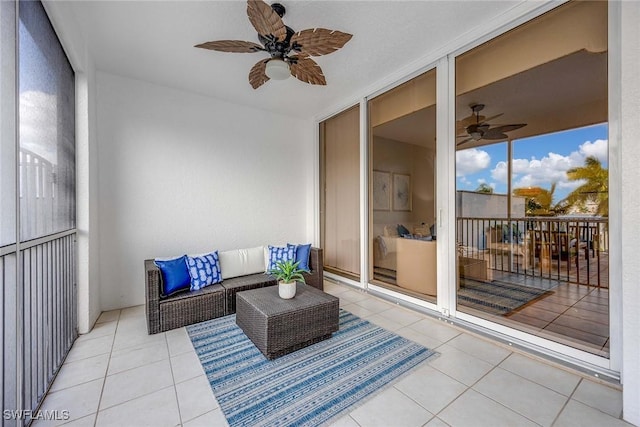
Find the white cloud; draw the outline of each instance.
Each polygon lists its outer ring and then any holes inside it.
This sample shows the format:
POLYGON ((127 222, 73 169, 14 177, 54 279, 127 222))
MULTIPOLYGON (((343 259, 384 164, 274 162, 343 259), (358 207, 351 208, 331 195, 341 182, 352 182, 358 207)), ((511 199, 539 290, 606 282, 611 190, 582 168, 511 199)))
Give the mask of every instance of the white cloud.
MULTIPOLYGON (((533 157, 529 159, 513 159, 513 188, 538 186, 549 188, 552 182, 556 182, 558 190, 571 191, 579 186, 583 182, 569 181, 565 172, 572 168, 583 166, 587 156, 594 156, 603 162, 607 161, 607 140, 598 140, 594 142, 587 141, 579 146, 579 149, 566 156, 551 152, 540 159, 533 157)), ((491 172, 491 178, 501 183, 506 183, 508 175, 507 162, 498 162, 491 172)))
POLYGON ((468 175, 473 174, 488 168, 490 165, 491 159, 489 154, 485 151, 474 148, 456 152, 456 176, 461 177, 468 175))
POLYGON ((589 156, 594 156, 603 163, 606 163, 608 160, 608 141, 599 139, 593 142, 587 141, 579 147, 580 153, 586 157, 589 156))
POLYGON ((498 162, 493 170, 491 170, 491 177, 495 180, 501 183, 505 183, 507 182, 508 172, 508 167, 506 162, 502 161, 501 161, 499 162, 498 162))

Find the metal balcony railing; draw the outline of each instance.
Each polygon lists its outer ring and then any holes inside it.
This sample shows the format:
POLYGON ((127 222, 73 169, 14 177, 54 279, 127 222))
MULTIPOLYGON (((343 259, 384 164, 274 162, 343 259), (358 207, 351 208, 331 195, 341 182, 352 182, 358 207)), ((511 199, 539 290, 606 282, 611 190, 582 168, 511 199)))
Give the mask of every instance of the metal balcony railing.
MULTIPOLYGON (((3 407, 8 410, 36 411, 53 381, 77 335, 76 246, 76 230, 70 230, 35 239, 23 243, 0 247, 0 287, 3 291, 0 295, 0 316, 4 329, 4 336, 0 336, 0 350, 2 363, 0 395, 4 396, 3 407)), ((30 415, 7 413, 4 425, 26 425, 31 421, 30 415)))
POLYGON ((608 287, 608 218, 566 218, 530 217, 514 219, 458 217, 456 234, 460 255, 467 257, 488 260, 489 269, 499 272, 555 280, 589 286, 608 287))

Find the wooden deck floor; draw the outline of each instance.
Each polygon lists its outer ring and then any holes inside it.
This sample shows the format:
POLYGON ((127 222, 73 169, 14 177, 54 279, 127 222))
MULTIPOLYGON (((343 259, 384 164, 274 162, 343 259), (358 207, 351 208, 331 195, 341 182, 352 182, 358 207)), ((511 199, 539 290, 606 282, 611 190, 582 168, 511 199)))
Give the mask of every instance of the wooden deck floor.
MULTIPOLYGON (((597 258, 591 258, 589 267, 584 261, 580 272, 576 271, 574 277, 586 277, 588 266, 591 274, 599 274, 601 286, 590 286, 573 283, 560 279, 546 279, 538 278, 510 273, 496 272, 499 279, 511 283, 550 289, 551 294, 533 302, 505 316, 511 323, 515 322, 519 328, 531 333, 599 355, 609 356, 609 317, 608 258, 605 254, 597 258), (550 286, 554 281, 556 286, 550 286), (599 266, 594 263, 599 262, 599 266)), ((596 279, 591 283, 598 283, 596 279)))
POLYGON ((590 252, 588 258, 584 256, 574 257, 568 260, 557 259, 541 260, 537 257, 524 264, 521 258, 510 258, 506 255, 482 254, 483 258, 490 258, 493 269, 501 273, 514 273, 525 276, 552 279, 552 280, 605 288, 609 288, 609 265, 608 252, 590 252))
MULTIPOLYGON (((522 307, 504 316, 496 316, 462 306, 458 309, 501 324, 605 357, 609 356, 609 275, 608 254, 603 252, 594 256, 590 256, 588 261, 582 258, 570 264, 563 262, 552 265, 550 271, 542 271, 539 262, 532 263, 531 268, 526 270, 516 266, 516 272, 501 271, 500 261, 494 263, 493 279, 514 284, 548 290, 549 294, 522 307)), ((375 279, 395 290, 406 293, 410 292, 395 285, 394 272, 390 270, 383 275, 376 271, 374 275, 375 279)), ((410 295, 434 302, 433 298, 412 293, 410 295)))

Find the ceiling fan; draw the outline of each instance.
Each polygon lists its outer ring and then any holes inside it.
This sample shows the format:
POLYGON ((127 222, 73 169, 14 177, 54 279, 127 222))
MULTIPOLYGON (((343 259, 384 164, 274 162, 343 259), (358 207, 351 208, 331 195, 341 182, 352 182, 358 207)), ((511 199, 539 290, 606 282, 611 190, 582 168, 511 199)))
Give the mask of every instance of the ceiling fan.
POLYGON ((472 111, 472 115, 462 120, 458 124, 466 133, 456 137, 465 139, 457 143, 458 146, 471 141, 488 140, 494 140, 509 139, 505 132, 509 132, 526 126, 525 123, 516 124, 498 125, 494 126, 488 123, 489 120, 492 120, 503 115, 503 113, 487 118, 479 114, 484 108, 485 104, 472 104, 470 107, 472 111))
POLYGON ((255 90, 270 79, 283 80, 292 75, 303 82, 316 85, 327 85, 321 67, 309 57, 329 54, 343 47, 351 38, 351 34, 321 28, 309 29, 297 32, 285 25, 281 19, 286 11, 282 4, 276 3, 269 5, 261 0, 247 0, 247 12, 249 20, 258 33, 258 39, 261 44, 246 41, 230 40, 211 41, 194 46, 200 48, 225 52, 250 53, 263 51, 269 54, 270 58, 262 59, 252 67, 249 73, 249 82, 255 90))

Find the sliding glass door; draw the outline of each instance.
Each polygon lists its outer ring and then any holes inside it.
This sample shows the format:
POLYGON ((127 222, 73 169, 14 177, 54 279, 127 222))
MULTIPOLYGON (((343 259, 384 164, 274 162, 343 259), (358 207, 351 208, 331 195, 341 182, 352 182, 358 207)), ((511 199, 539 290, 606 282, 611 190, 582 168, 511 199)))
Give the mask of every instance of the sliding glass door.
POLYGON ((434 302, 437 294, 437 285, 435 215, 436 199, 435 195, 436 181, 435 167, 436 151, 436 70, 431 70, 387 92, 368 101, 369 125, 369 214, 370 276, 374 283, 419 298, 434 302))
POLYGON ((458 288, 457 310, 490 320, 600 356, 609 357, 608 200, 608 36, 606 2, 570 2, 465 53, 456 58, 456 228, 458 288))
MULTIPOLYGON (((494 38, 439 59, 437 68, 362 100, 366 108, 366 150, 357 154, 355 141, 348 155, 340 155, 343 176, 331 170, 328 145, 329 120, 321 124, 323 198, 344 183, 341 215, 330 218, 330 199, 323 200, 323 242, 332 243, 343 260, 360 260, 358 209, 366 223, 366 268, 368 288, 407 302, 438 310, 443 319, 449 316, 600 367, 610 366, 610 337, 609 288, 609 139, 608 2, 569 2, 554 8, 545 5, 545 13, 494 38), (358 160, 367 166, 367 182, 360 184, 358 160), (336 232, 341 222, 350 231, 336 232)), ((353 115, 349 132, 337 132, 330 138, 357 138, 358 113, 353 115)), ((346 272, 346 268, 325 252, 325 261, 337 271, 346 272)), ((361 267, 353 263, 353 272, 361 267)))
POLYGON ((327 271, 356 280, 360 278, 360 142, 359 122, 360 112, 359 106, 355 106, 320 123, 320 164, 321 246, 324 251, 324 266, 327 271))

